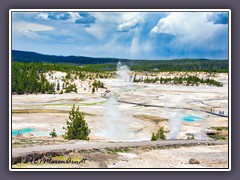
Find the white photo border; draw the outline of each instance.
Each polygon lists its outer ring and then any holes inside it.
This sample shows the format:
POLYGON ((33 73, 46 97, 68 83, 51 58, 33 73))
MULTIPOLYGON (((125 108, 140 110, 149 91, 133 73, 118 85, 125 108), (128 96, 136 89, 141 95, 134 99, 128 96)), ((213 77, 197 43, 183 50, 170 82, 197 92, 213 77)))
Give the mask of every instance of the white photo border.
POLYGON ((9 12, 9 171, 231 171, 231 10, 229 9, 10 9, 9 12), (12 76, 11 72, 12 54, 12 12, 228 12, 228 63, 229 67, 228 74, 228 130, 228 168, 124 168, 120 169, 108 168, 100 169, 102 168, 87 168, 89 169, 84 168, 80 169, 72 168, 21 168, 23 169, 17 168, 12 168, 12 161, 11 163, 12 155, 12 93, 11 84, 12 76))

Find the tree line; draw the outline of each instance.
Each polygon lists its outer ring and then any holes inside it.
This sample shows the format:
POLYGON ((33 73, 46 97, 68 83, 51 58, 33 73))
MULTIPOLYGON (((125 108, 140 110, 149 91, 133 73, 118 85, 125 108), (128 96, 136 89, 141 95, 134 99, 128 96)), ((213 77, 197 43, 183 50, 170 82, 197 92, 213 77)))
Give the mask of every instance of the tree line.
POLYGON ((150 77, 142 78, 144 77, 137 78, 136 73, 133 78, 133 82, 136 83, 142 82, 147 83, 154 83, 158 82, 161 84, 169 84, 180 85, 193 86, 197 86, 201 84, 204 84, 213 86, 222 87, 223 85, 223 83, 215 80, 213 79, 208 78, 206 79, 200 78, 196 76, 178 77, 172 77, 174 78, 168 77, 162 77, 148 78, 150 77))
POLYGON ((150 72, 177 71, 191 71, 214 72, 228 72, 229 61, 226 59, 213 60, 205 59, 193 59, 187 58, 183 59, 163 60, 153 60, 129 59, 107 58, 98 58, 78 56, 59 56, 45 55, 32 52, 21 51, 17 51, 13 50, 12 53, 12 60, 18 62, 43 62, 47 64, 55 66, 54 69, 65 72, 64 70, 75 69, 79 67, 83 68, 84 71, 93 72, 97 72, 116 71, 116 66, 119 61, 126 65, 130 67, 131 71, 139 71, 137 72, 146 71, 150 72))
POLYGON ((27 93, 31 93, 29 94, 36 93, 47 93, 51 94, 55 92, 54 89, 54 84, 50 84, 46 78, 45 74, 44 76, 45 69, 42 63, 17 63, 13 62, 12 65, 12 93, 22 94, 27 93))
MULTIPOLYGON (((67 85, 67 81, 76 79, 85 80, 87 79, 94 80, 98 78, 112 78, 116 76, 116 64, 90 64, 84 65, 52 63, 34 62, 27 63, 25 62, 18 62, 12 61, 12 93, 20 94, 29 93, 48 93, 50 94, 55 93, 55 86, 57 86, 59 91, 59 84, 49 83, 46 77, 46 73, 49 73, 50 77, 52 75, 52 71, 66 72, 68 74, 62 79, 65 83, 66 92, 76 92, 76 86, 71 84, 67 85)), ((179 64, 178 61, 172 61, 165 65, 163 64, 168 62, 149 61, 147 65, 145 60, 140 62, 142 63, 137 64, 138 61, 129 64, 131 70, 140 71, 166 71, 183 70, 196 71, 200 69, 202 70, 206 69, 217 71, 225 71, 226 66, 226 62, 221 61, 217 61, 214 64, 213 61, 204 61, 199 64, 199 61, 194 61, 188 67, 189 60, 184 61, 187 64, 179 64), (161 66, 158 64, 159 62, 161 66)), ((179 84, 194 85, 205 84, 217 86, 223 86, 223 84, 212 79, 205 79, 199 78, 195 76, 190 76, 188 77, 162 78, 164 77, 154 79, 150 78, 146 78, 144 79, 135 77, 133 81, 136 82, 154 83, 158 81, 163 84, 171 83, 174 84, 179 84)), ((99 88, 105 87, 104 85, 98 82, 94 82, 93 87, 93 93, 99 88)))
MULTIPOLYGON (((93 67, 92 65, 88 66, 81 66, 62 64, 57 64, 38 62, 31 63, 17 62, 12 62, 12 94, 35 94, 40 93, 44 94, 46 93, 51 94, 55 93, 55 86, 57 91, 60 90, 60 86, 59 81, 55 83, 50 83, 46 78, 46 72, 53 79, 52 72, 57 71, 65 72, 68 74, 61 79, 64 81, 63 87, 64 85, 65 93, 77 92, 77 88, 75 84, 69 83, 75 79, 84 80, 89 79, 93 80, 97 78, 109 78, 114 76, 114 72, 105 71, 105 72, 93 67)), ((98 81, 94 81, 93 86, 95 88, 103 88, 104 86, 102 82, 98 81)), ((60 91, 61 95, 64 91, 60 91)))

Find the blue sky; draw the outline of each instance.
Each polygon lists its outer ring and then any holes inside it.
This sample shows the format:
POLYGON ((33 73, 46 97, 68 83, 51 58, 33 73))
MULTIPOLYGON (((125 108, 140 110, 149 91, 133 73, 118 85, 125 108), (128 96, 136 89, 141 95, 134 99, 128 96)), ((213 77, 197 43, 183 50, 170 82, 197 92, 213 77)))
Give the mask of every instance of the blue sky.
POLYGON ((12 46, 14 50, 19 50, 32 51, 45 54, 56 55, 71 55, 97 57, 110 57, 134 59, 164 59, 187 58, 195 58, 228 59, 228 12, 12 12, 12 46))

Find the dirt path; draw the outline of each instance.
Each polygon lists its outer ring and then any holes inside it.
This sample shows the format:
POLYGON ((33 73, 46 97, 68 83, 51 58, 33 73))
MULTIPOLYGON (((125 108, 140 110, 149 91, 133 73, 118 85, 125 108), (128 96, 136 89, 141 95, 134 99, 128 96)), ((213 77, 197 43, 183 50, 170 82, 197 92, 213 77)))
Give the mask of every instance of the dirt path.
POLYGON ((150 141, 128 142, 92 142, 82 141, 71 143, 66 144, 48 145, 34 146, 32 147, 12 148, 12 158, 18 157, 29 154, 38 153, 54 152, 54 151, 58 152, 61 151, 65 152, 71 150, 86 150, 95 149, 116 148, 128 148, 141 147, 146 148, 151 147, 182 146, 188 146, 209 145, 221 145, 226 144, 228 143, 224 141, 204 140, 167 140, 163 141, 150 141))

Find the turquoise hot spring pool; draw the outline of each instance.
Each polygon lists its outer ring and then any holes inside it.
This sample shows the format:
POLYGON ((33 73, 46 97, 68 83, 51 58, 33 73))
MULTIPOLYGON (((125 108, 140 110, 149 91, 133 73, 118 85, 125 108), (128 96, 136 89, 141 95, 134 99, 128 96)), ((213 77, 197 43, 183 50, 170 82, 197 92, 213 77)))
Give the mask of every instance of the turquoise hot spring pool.
POLYGON ((197 116, 189 115, 184 117, 183 116, 182 120, 188 122, 194 122, 199 120, 203 120, 205 119, 197 116))
POLYGON ((49 136, 49 132, 43 131, 39 131, 32 128, 24 128, 22 129, 12 130, 12 136, 17 136, 19 134, 23 135, 27 135, 29 133, 33 133, 35 137, 36 136, 49 136))

